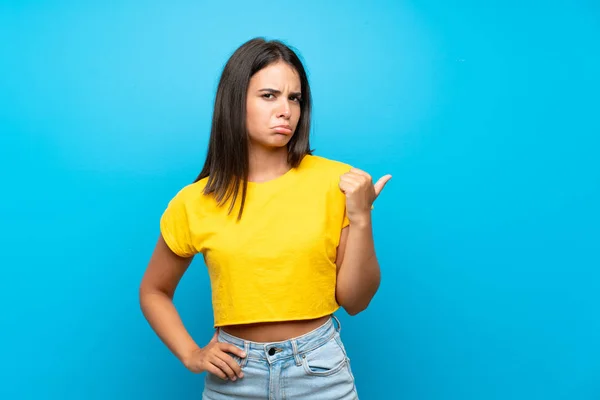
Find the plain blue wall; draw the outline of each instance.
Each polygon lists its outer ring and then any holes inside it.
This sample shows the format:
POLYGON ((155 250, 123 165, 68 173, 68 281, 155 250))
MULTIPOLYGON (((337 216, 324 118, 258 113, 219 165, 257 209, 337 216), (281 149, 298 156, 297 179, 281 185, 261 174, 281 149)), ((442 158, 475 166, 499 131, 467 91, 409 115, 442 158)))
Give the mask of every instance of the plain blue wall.
MULTIPOLYGON (((0 399, 199 399, 203 376, 189 374, 152 333, 138 307, 137 288, 158 234, 158 220, 168 200, 200 171, 206 148, 214 93, 221 68, 234 49, 252 36, 279 38, 296 47, 307 64, 315 100, 313 144, 318 154, 351 163, 375 175, 394 174, 375 208, 375 235, 384 277, 380 291, 367 311, 355 317, 339 312, 362 399, 460 400, 515 399, 600 399, 600 103, 600 8, 597 2, 433 1, 407 2, 265 2, 64 2, 2 1, 0 10, 0 164, 3 192, 0 200, 2 288, 0 399)), ((209 285, 203 263, 198 259, 181 283, 175 302, 189 330, 202 345, 212 336, 209 285)))

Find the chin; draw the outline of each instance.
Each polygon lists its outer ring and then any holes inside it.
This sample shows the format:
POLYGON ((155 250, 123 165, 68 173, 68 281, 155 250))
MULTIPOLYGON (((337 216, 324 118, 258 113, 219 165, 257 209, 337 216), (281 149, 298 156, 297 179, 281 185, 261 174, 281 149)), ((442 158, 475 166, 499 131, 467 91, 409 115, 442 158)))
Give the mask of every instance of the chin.
POLYGON ((292 135, 288 136, 278 135, 280 137, 272 136, 267 138, 263 138, 263 140, 258 141, 254 141, 254 144, 266 148, 272 148, 274 149, 286 147, 291 139, 292 135))
POLYGON ((287 148, 287 146, 289 142, 289 140, 284 143, 275 143, 263 144, 264 147, 270 148, 274 150, 276 149, 287 148))
POLYGON ((292 139, 292 135, 288 136, 285 136, 280 139, 274 140, 273 146, 276 147, 283 147, 287 146, 291 139, 292 139))
POLYGON ((268 149, 273 149, 273 150, 281 148, 286 147, 294 135, 285 136, 287 135, 275 134, 277 135, 266 135, 259 138, 251 138, 250 140, 253 145, 268 149))

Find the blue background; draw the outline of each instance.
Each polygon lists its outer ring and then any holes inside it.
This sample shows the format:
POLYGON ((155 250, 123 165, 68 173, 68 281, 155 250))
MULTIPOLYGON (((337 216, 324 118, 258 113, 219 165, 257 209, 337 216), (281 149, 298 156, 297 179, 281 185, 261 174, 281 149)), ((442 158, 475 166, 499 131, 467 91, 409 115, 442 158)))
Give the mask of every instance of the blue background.
MULTIPOLYGON (((315 100, 313 145, 317 154, 354 164, 377 177, 390 172, 394 177, 375 204, 375 236, 383 273, 382 287, 367 311, 355 317, 339 312, 361 399, 461 400, 480 399, 600 399, 600 116, 600 8, 595 1, 429 1, 405 2, 381 1, 225 2, 35 2, 3 1, 0 6, 0 133, 2 291, 0 399, 200 399, 203 376, 188 373, 151 331, 139 309, 137 288, 157 238, 159 216, 176 190, 195 179, 204 159, 217 80, 224 63, 235 48, 256 35, 282 39, 299 50, 309 72, 315 100)), ((198 259, 181 283, 175 302, 187 327, 202 346, 211 336, 210 288, 204 264, 198 259)))

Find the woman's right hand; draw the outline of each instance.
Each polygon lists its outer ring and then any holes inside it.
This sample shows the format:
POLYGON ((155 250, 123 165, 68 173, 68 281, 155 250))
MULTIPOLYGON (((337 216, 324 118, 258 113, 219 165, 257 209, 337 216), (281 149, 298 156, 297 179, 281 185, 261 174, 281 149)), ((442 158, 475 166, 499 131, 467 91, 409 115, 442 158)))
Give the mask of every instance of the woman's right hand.
POLYGON ((215 332, 214 336, 208 344, 203 348, 195 349, 187 358, 183 364, 191 371, 196 373, 207 372, 215 375, 224 380, 229 379, 233 381, 244 376, 240 366, 229 353, 234 354, 241 358, 246 358, 245 352, 232 344, 226 343, 218 342, 217 338, 218 332, 215 332))

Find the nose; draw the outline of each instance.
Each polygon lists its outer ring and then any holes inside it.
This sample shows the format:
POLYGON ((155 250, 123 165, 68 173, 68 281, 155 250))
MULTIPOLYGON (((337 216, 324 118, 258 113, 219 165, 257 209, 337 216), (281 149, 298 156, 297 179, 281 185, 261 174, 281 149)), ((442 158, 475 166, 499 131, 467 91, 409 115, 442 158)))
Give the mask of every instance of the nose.
POLYGON ((289 119, 291 115, 291 111, 290 106, 287 100, 287 98, 279 108, 278 110, 277 117, 282 117, 286 119, 289 119))

